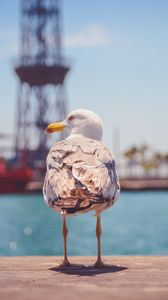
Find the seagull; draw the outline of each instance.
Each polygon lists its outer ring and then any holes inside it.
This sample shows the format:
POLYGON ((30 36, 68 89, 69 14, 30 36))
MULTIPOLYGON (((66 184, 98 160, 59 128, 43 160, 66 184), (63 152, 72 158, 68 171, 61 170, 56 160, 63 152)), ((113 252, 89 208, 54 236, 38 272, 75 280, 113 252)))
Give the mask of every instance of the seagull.
POLYGON ((116 172, 115 161, 113 155, 106 145, 101 142, 103 130, 102 122, 99 116, 95 113, 91 111, 82 109, 78 109, 70 113, 63 122, 50 123, 46 129, 46 133, 60 132, 66 130, 69 136, 61 141, 56 142, 52 147, 47 157, 46 164, 47 169, 43 189, 44 202, 56 212, 60 212, 62 217, 62 230, 64 245, 64 259, 61 265, 64 267, 71 266, 67 254, 67 239, 68 229, 66 223, 66 217, 75 215, 79 213, 85 213, 93 210, 97 219, 96 226, 96 231, 98 252, 95 266, 100 267, 104 266, 101 256, 101 221, 100 216, 101 212, 110 207, 115 203, 118 198, 120 191, 119 179, 116 172))

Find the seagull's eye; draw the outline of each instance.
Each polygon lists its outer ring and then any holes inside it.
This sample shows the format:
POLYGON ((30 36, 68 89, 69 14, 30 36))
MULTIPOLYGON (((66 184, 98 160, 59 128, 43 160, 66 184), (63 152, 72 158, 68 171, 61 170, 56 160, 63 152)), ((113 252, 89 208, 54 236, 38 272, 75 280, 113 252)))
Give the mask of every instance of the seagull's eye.
POLYGON ((70 116, 69 118, 68 116, 68 121, 70 121, 74 120, 75 117, 74 116, 70 116))

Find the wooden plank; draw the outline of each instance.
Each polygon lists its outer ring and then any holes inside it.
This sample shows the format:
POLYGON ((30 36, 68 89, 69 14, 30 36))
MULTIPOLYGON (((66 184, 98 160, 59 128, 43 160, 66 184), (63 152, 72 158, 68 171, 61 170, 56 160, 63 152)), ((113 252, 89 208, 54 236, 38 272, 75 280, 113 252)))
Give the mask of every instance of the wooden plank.
POLYGON ((105 257, 104 261, 112 266, 109 267, 96 269, 95 267, 91 267, 95 260, 95 257, 72 257, 71 260, 74 263, 84 264, 86 267, 80 267, 60 269, 58 266, 62 259, 61 257, 45 256, 47 257, 0 257, 0 299, 5 300, 11 299, 14 300, 31 300, 38 299, 42 300, 51 299, 49 300, 57 299, 76 300, 81 298, 86 300, 93 299, 111 299, 118 300, 122 299, 137 300, 149 299, 154 300, 168 300, 168 256, 158 257, 145 256, 147 257, 131 256, 105 257))

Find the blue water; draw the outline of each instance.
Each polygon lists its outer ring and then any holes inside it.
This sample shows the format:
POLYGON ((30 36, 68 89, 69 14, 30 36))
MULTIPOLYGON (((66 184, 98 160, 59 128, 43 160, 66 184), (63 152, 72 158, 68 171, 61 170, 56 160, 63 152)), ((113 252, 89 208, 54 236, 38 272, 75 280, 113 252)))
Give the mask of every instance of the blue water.
MULTIPOLYGON (((168 192, 136 192, 130 193, 121 193, 120 198, 116 204, 102 214, 102 255, 164 255, 168 254, 168 192)), ((0 195, 0 255, 63 255, 63 246, 61 228, 61 217, 46 206, 41 195, 35 194, 31 195, 0 195)), ((97 251, 97 246, 95 232, 95 225, 96 219, 92 216, 93 212, 68 218, 68 226, 69 230, 68 241, 68 253, 71 255, 96 255, 97 251)))

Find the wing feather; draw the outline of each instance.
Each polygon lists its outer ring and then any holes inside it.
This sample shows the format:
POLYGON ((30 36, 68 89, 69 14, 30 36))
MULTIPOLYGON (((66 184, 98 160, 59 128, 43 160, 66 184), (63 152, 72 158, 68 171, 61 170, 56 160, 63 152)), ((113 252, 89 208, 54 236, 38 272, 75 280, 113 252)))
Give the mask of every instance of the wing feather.
POLYGON ((81 207, 89 207, 91 201, 95 203, 102 202, 104 198, 109 202, 114 203, 117 198, 117 195, 119 191, 119 183, 115 168, 115 162, 111 153, 105 145, 98 141, 84 138, 82 139, 68 140, 68 139, 61 142, 57 142, 52 148, 47 157, 47 170, 43 190, 45 201, 50 206, 56 206, 60 208, 67 207, 72 208, 76 206, 81 207))

